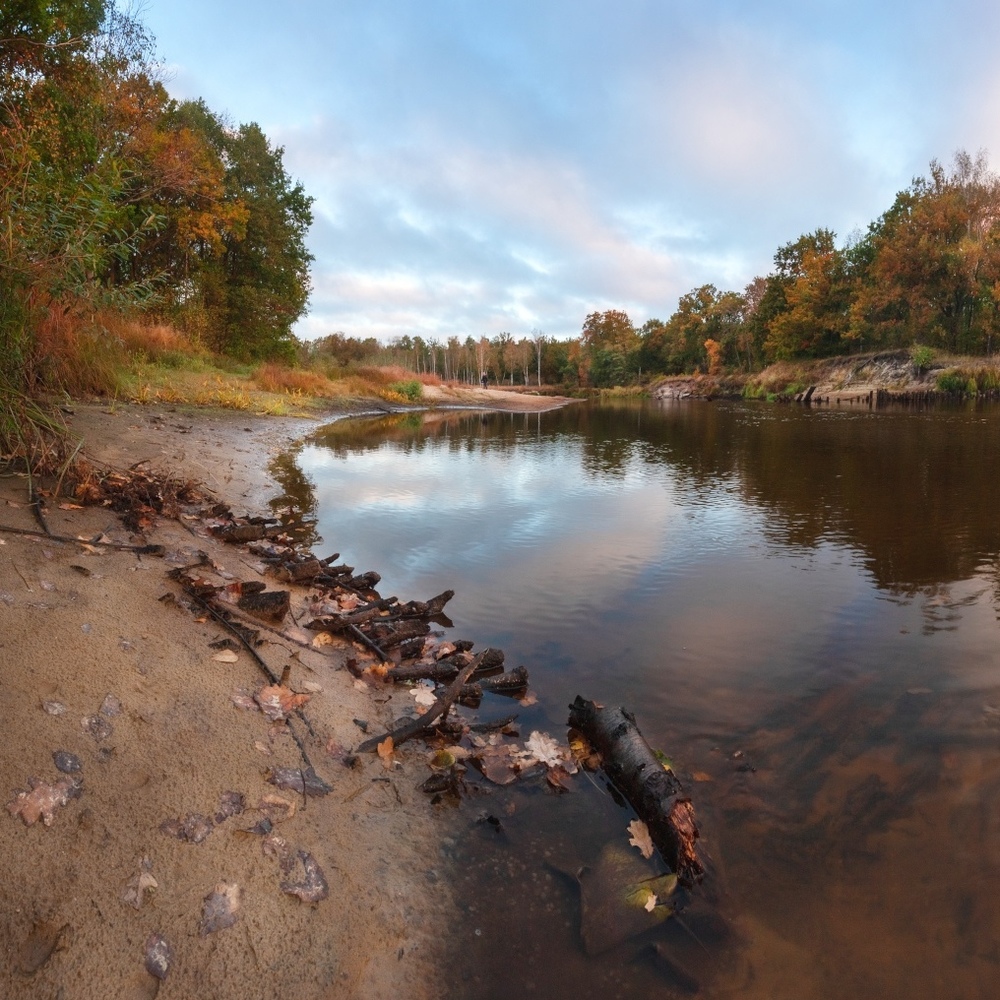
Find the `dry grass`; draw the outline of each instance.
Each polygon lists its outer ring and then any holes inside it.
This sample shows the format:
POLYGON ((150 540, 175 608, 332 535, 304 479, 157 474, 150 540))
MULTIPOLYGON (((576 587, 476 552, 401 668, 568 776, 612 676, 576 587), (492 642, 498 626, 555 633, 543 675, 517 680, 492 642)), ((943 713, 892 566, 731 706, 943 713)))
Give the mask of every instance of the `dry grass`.
POLYGON ((323 374, 305 369, 293 368, 273 362, 267 362, 259 367, 253 375, 253 380, 259 388, 267 392, 318 397, 328 397, 336 393, 335 384, 323 374))

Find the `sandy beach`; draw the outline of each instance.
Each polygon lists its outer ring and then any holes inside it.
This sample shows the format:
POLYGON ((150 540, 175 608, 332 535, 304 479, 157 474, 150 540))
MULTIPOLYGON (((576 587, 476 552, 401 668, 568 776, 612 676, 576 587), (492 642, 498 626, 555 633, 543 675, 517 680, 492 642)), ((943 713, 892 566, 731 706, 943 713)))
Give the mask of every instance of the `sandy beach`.
MULTIPOLYGON (((166 574, 207 554, 215 579, 263 580, 263 566, 244 550, 215 540, 197 514, 159 521, 139 539, 106 507, 81 507, 48 499, 44 517, 53 535, 101 539, 98 544, 70 543, 0 531, 0 655, 6 750, 0 762, 0 785, 7 807, 0 818, 0 843, 7 861, 0 887, 0 930, 4 955, 0 995, 34 1000, 169 997, 218 999, 441 996, 447 929, 457 918, 449 895, 447 818, 438 817, 419 786, 429 773, 420 743, 402 748, 390 764, 371 753, 349 766, 344 760, 363 738, 357 719, 376 732, 413 708, 405 692, 368 688, 345 669, 346 657, 366 655, 346 643, 316 647, 292 643, 264 630, 260 654, 277 673, 290 667, 289 688, 310 695, 303 711, 314 733, 305 741, 316 771, 334 790, 310 799, 267 783, 268 769, 303 766, 287 727, 241 705, 267 682, 247 651, 222 656, 211 644, 225 635, 217 623, 184 607, 180 588, 166 574), (330 891, 316 903, 287 890, 310 864, 318 866, 330 891), (115 550, 107 542, 162 544, 162 557, 115 550), (267 817, 284 846, 251 830, 267 817), (225 900, 232 925, 215 927, 211 914, 225 900), (192 835, 192 816, 207 819, 207 835, 192 835), (32 811, 31 804, 48 788, 53 802, 32 811), (166 955, 164 979, 146 970, 166 955)), ((267 500, 281 493, 266 471, 270 458, 323 421, 182 408, 80 404, 67 419, 92 459, 120 470, 141 462, 177 478, 196 480, 238 514, 269 514, 267 500)), ((35 530, 25 476, 0 477, 0 525, 35 530)), ((553 404, 551 398, 465 389, 460 404, 523 409, 553 404)), ((291 586, 293 616, 305 609, 307 590, 291 586)), ((328 538, 323 549, 349 544, 328 538)))

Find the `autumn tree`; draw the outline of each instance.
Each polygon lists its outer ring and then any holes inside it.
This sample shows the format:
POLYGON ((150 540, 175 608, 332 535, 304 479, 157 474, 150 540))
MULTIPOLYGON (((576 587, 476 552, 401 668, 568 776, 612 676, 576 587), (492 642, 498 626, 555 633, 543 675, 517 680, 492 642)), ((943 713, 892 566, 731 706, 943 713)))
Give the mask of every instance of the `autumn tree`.
POLYGON ((639 337, 627 313, 621 310, 609 310, 602 313, 596 312, 589 314, 585 319, 581 334, 581 348, 589 381, 596 387, 610 387, 627 384, 633 380, 638 370, 639 337))
POLYGON ((770 358, 777 360, 803 356, 820 356, 835 353, 841 346, 841 338, 847 329, 851 289, 843 254, 835 247, 835 233, 826 229, 818 229, 779 249, 775 256, 776 278, 783 292, 784 305, 770 320, 764 348, 770 358))
POLYGON ((955 351, 988 352, 1000 329, 1000 178, 989 170, 984 152, 975 157, 959 151, 950 172, 933 160, 928 178, 916 178, 879 220, 872 224, 862 248, 871 259, 852 310, 852 335, 858 337, 867 332, 874 343, 907 344, 919 340, 955 351))

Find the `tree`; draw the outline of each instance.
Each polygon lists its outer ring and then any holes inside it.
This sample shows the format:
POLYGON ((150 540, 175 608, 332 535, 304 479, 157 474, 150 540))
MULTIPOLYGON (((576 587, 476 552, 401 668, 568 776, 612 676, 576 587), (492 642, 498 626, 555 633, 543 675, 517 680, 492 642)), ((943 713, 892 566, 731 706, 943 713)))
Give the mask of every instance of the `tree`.
POLYGON ((851 313, 855 337, 867 330, 874 339, 884 343, 911 343, 919 339, 951 350, 988 351, 1000 327, 1000 178, 989 170, 985 154, 974 157, 960 150, 949 173, 936 161, 931 161, 929 178, 915 178, 910 187, 898 195, 892 207, 870 227, 868 235, 860 249, 870 260, 851 313))
POLYGON ((633 379, 638 369, 639 337, 627 313, 621 310, 609 310, 602 313, 594 312, 585 317, 581 337, 581 346, 587 374, 592 384, 599 387, 609 387, 625 384, 633 379))
POLYGON ((819 229, 779 249, 775 256, 778 277, 783 289, 784 307, 771 318, 764 347, 770 357, 777 360, 801 356, 817 356, 835 353, 841 347, 841 337, 846 332, 850 305, 850 288, 843 254, 835 247, 835 233, 826 229, 819 229))

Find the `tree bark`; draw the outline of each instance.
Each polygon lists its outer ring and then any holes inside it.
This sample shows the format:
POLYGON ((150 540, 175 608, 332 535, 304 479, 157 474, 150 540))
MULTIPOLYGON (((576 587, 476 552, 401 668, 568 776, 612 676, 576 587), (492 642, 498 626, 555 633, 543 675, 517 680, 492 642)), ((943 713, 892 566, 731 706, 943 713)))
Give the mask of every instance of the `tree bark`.
POLYGON ((600 755, 605 772, 648 827, 652 841, 684 887, 691 887, 703 878, 704 868, 697 855, 695 844, 699 836, 692 804, 675 775, 660 763, 637 727, 634 716, 623 708, 604 708, 578 696, 570 707, 569 725, 581 732, 600 755))

